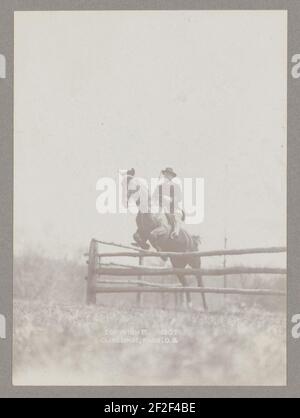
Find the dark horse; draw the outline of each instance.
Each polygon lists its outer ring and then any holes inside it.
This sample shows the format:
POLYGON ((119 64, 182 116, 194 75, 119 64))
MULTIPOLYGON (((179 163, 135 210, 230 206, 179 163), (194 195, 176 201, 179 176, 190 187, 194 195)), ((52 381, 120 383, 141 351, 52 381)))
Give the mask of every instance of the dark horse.
MULTIPOLYGON (((147 248, 147 240, 157 251, 168 252, 189 252, 198 251, 198 246, 200 241, 198 236, 191 235, 181 227, 177 238, 170 238, 172 228, 167 218, 166 214, 154 210, 148 211, 141 210, 141 202, 147 201, 150 205, 150 200, 148 188, 145 183, 135 177, 129 189, 130 182, 126 181, 122 184, 127 188, 127 205, 130 199, 134 200, 139 209, 136 219, 137 226, 137 230, 133 236, 138 245, 143 248, 147 248)), ((201 265, 200 257, 189 255, 185 256, 171 256, 170 259, 174 268, 184 268, 188 266, 196 269, 200 269, 201 265)), ((187 287, 188 283, 184 274, 177 274, 178 278, 183 286, 187 287)), ((203 287, 203 280, 200 272, 195 275, 199 287, 203 287)), ((191 294, 187 290, 186 294, 188 306, 192 307, 191 294)), ((202 297, 204 309, 207 310, 207 305, 205 295, 203 292, 202 297)))

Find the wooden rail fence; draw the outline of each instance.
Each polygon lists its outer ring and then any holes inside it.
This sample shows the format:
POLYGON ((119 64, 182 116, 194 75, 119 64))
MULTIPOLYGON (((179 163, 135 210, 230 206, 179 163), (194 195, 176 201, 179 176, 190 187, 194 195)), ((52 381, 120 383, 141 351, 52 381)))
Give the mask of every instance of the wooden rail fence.
POLYGON ((280 290, 266 289, 250 289, 207 287, 184 287, 177 285, 168 285, 145 281, 143 277, 148 276, 155 278, 168 275, 184 274, 188 278, 198 273, 206 277, 230 275, 234 277, 243 274, 251 274, 286 275, 286 268, 255 267, 247 267, 243 266, 220 268, 202 268, 198 269, 190 268, 181 269, 177 268, 167 268, 147 266, 143 265, 144 257, 183 257, 188 255, 202 258, 207 257, 230 255, 282 253, 286 252, 286 247, 253 248, 232 250, 202 251, 181 253, 167 252, 157 252, 144 250, 126 245, 92 239, 90 244, 89 251, 86 255, 88 257, 87 292, 87 304, 96 304, 97 296, 98 293, 136 293, 138 303, 141 304, 141 293, 171 293, 180 294, 188 292, 195 293, 229 294, 250 295, 279 296, 285 296, 286 292, 280 290), (113 257, 130 257, 139 259, 139 265, 130 265, 118 263, 105 263, 101 261, 105 258, 111 258, 113 257), (98 252, 99 244, 118 247, 129 251, 107 252, 98 252), (129 281, 127 280, 117 281, 115 277, 120 277, 126 278, 128 276, 138 277, 137 279, 129 281), (114 277, 114 279, 108 281, 100 280, 103 275, 114 277))

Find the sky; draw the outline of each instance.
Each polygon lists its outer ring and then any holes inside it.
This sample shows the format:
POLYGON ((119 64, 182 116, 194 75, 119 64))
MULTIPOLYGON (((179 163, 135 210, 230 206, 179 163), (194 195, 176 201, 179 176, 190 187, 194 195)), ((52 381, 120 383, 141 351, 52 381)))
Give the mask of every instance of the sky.
POLYGON ((286 244, 286 104, 287 13, 283 11, 123 11, 71 12, 15 12, 15 191, 14 202, 15 254, 30 251, 42 252, 57 258, 72 256, 87 248, 91 237, 130 244, 135 225, 133 215, 100 215, 96 210, 97 182, 100 177, 117 178, 119 169, 135 167, 137 175, 148 178, 158 176, 162 168, 173 167, 180 177, 202 177, 205 183, 205 214, 203 223, 186 227, 189 231, 202 236, 202 249, 223 249, 226 234, 229 248, 274 246, 286 244))

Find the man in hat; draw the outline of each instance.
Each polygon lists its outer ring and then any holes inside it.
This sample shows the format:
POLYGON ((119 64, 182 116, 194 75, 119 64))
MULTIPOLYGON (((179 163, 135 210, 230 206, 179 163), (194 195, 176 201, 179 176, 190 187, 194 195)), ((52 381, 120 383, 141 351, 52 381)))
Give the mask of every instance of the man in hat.
POLYGON ((153 195, 153 199, 157 202, 160 209, 165 213, 172 228, 170 236, 173 239, 178 237, 180 228, 181 221, 184 220, 184 214, 182 208, 182 194, 180 182, 176 179, 177 175, 171 167, 167 167, 167 168, 161 171, 160 181, 153 195))

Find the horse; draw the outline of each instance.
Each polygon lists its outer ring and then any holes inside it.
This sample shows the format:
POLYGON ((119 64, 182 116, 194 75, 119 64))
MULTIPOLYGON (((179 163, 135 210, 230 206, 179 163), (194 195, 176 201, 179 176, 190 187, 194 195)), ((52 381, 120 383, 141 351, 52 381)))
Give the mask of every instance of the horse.
MULTIPOLYGON (((154 206, 151 200, 147 183, 142 179, 135 177, 131 177, 123 179, 123 196, 126 196, 125 203, 128 207, 130 201, 134 201, 138 208, 138 212, 136 218, 137 230, 133 236, 136 242, 141 248, 148 249, 147 241, 159 252, 189 252, 198 251, 200 240, 199 236, 189 234, 184 228, 180 227, 178 236, 175 238, 171 238, 172 227, 168 219, 167 215, 154 206)), ((201 269, 201 262, 200 257, 190 255, 184 256, 174 256, 169 257, 174 268, 184 268, 187 266, 197 269, 201 269)), ((188 287, 188 283, 184 274, 176 274, 182 286, 188 287)), ((203 279, 200 272, 194 275, 196 276, 198 287, 203 287, 203 279)), ((188 308, 192 307, 191 293, 187 291, 186 297, 188 308)), ((201 293, 204 310, 207 311, 207 306, 205 294, 201 293)))

